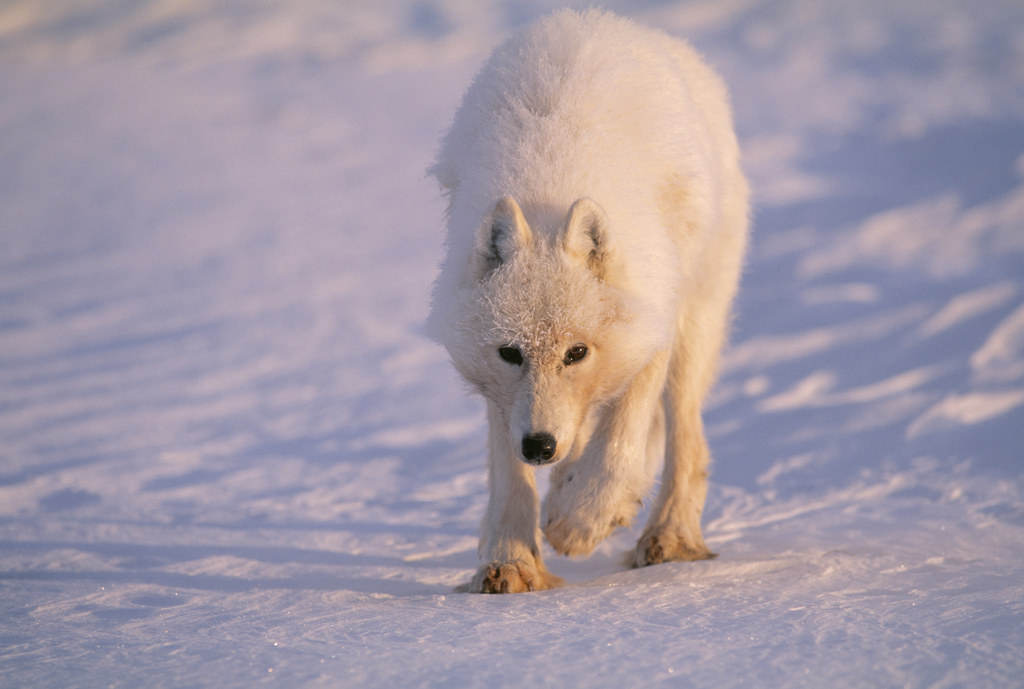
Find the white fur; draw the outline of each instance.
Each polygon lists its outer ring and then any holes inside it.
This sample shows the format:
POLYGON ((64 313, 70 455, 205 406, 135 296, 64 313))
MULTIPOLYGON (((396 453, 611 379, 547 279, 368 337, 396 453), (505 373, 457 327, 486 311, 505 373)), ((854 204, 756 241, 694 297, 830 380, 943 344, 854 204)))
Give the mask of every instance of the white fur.
POLYGON ((455 367, 487 401, 490 432, 488 461, 491 497, 482 526, 481 553, 486 562, 470 586, 475 591, 537 590, 560 583, 545 568, 540 555, 539 505, 530 464, 557 462, 545 507, 544 532, 557 552, 584 555, 616 528, 630 523, 651 486, 656 461, 666 460, 660 489, 633 560, 638 566, 669 560, 710 557, 700 531, 708 459, 700 408, 713 378, 741 268, 748 223, 747 192, 724 85, 686 43, 606 13, 561 11, 539 21, 498 48, 469 88, 432 170, 449 198, 447 254, 435 285, 428 333, 448 349, 455 367), (530 434, 549 434, 557 444, 546 457, 522 442, 530 434), (523 362, 503 360, 499 347, 518 349, 523 362), (572 362, 569 351, 576 345, 586 346, 586 357, 572 362))

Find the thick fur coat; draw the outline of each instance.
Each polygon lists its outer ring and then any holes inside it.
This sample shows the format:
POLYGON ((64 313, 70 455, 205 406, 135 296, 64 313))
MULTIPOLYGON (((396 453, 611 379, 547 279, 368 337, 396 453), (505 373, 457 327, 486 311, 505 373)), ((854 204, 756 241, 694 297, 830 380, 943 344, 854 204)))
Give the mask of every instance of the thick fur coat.
POLYGON ((446 347, 457 370, 485 398, 488 410, 490 499, 481 529, 482 565, 469 589, 484 592, 537 590, 559 585, 543 564, 540 551, 541 529, 556 552, 584 556, 617 527, 630 524, 651 488, 658 464, 665 460, 660 489, 633 557, 635 566, 711 557, 700 528, 709 458, 701 420, 701 404, 712 383, 740 273, 748 226, 748 188, 740 167, 726 87, 687 43, 601 11, 561 11, 530 26, 497 49, 470 86, 431 171, 447 195, 447 252, 434 288, 428 334, 446 347), (541 510, 532 467, 554 463, 550 492, 541 510))

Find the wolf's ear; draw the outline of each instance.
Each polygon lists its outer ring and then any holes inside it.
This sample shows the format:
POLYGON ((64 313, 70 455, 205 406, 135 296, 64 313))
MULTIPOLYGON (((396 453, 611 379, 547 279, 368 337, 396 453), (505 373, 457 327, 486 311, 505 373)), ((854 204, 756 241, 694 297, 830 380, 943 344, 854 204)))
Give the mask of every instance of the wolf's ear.
POLYGON ((598 204, 588 197, 582 197, 572 204, 568 213, 562 240, 562 247, 565 254, 572 259, 586 266, 600 279, 606 279, 611 255, 608 231, 609 221, 604 211, 598 204))
POLYGON ((476 279, 481 280, 501 265, 510 261, 517 252, 529 246, 532 241, 532 233, 517 202, 510 196, 505 196, 497 204, 485 223, 480 228, 475 252, 471 259, 471 269, 476 279))

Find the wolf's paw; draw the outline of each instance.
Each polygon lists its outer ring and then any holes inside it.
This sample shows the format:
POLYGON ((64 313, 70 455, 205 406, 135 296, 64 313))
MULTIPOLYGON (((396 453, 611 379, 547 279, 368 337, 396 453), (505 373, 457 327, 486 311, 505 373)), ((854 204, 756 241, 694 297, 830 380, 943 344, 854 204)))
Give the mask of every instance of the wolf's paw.
POLYGON ((681 535, 665 528, 646 531, 637 544, 633 566, 639 567, 673 561, 693 561, 715 558, 716 554, 710 552, 700 536, 695 539, 686 539, 681 535))
POLYGON ((544 533, 548 541, 559 554, 571 556, 586 556, 618 527, 629 527, 642 505, 638 492, 618 481, 609 480, 600 466, 592 462, 588 465, 581 464, 558 466, 551 476, 551 484, 545 503, 544 533))
POLYGON ((469 593, 514 593, 545 590, 563 585, 562 579, 549 573, 542 567, 538 568, 522 560, 515 560, 503 562, 492 562, 483 566, 478 570, 468 588, 469 593))
POLYGON ((548 509, 548 521, 544 530, 547 540, 559 554, 571 556, 584 556, 590 554, 597 545, 606 538, 618 527, 629 526, 638 509, 625 509, 608 515, 567 512, 561 512, 549 502, 548 509))

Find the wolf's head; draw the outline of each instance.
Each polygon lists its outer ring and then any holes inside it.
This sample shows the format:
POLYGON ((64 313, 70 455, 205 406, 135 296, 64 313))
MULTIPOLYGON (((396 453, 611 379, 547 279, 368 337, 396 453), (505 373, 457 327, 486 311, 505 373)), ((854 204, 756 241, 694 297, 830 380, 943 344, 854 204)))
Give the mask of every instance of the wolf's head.
POLYGON ((502 198, 479 229, 463 286, 457 290, 444 326, 435 321, 432 334, 447 347, 457 371, 481 394, 493 402, 508 430, 507 440, 513 452, 529 464, 550 464, 582 450, 592 414, 624 391, 629 382, 654 355, 664 337, 641 296, 629 291, 630 278, 624 266, 620 265, 607 216, 589 197, 577 200, 550 232, 534 233, 514 198, 502 198))

